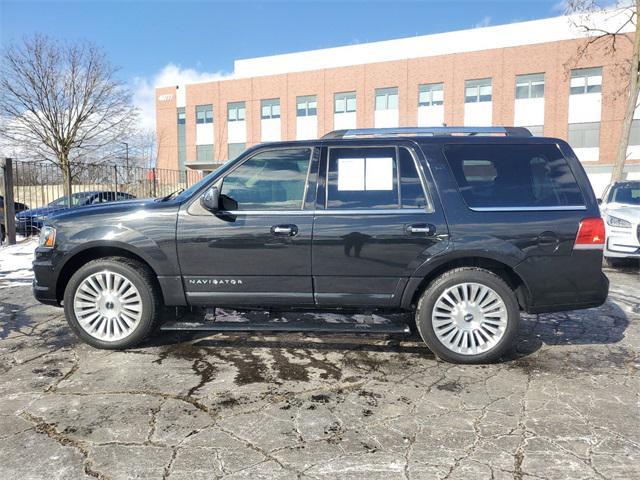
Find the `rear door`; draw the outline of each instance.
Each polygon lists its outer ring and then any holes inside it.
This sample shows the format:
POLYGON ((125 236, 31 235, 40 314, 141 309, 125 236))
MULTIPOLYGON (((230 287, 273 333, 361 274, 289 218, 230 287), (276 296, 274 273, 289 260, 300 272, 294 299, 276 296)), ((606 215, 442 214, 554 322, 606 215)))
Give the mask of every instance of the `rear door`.
POLYGON ((444 248, 447 241, 447 229, 443 213, 435 195, 427 189, 428 172, 424 169, 420 151, 412 142, 380 142, 361 144, 335 142, 327 144, 322 153, 317 205, 314 223, 312 269, 316 304, 321 307, 357 307, 366 306, 393 307, 399 305, 403 289, 412 272, 430 256, 444 248))

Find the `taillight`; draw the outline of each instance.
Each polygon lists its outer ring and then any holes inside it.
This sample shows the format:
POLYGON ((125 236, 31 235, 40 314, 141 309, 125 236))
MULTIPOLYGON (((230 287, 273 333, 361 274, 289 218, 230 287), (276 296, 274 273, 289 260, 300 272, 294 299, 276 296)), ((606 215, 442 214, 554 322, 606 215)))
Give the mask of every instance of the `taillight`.
POLYGON ((594 218, 588 218, 584 219, 580 222, 574 246, 574 249, 603 249, 605 241, 605 228, 603 219, 599 217, 594 218))

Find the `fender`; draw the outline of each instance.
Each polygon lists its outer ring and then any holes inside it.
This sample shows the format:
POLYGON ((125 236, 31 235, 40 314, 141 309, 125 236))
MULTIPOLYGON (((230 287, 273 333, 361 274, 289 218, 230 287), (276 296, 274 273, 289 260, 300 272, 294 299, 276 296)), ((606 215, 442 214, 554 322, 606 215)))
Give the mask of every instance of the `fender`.
POLYGON ((529 296, 529 288, 525 281, 515 273, 514 268, 526 259, 527 254, 512 244, 494 237, 483 236, 456 237, 455 248, 452 240, 446 249, 439 254, 429 257, 413 272, 406 285, 402 295, 401 308, 409 309, 414 296, 425 279, 447 264, 462 261, 466 259, 485 260, 507 266, 521 280, 526 290, 527 299, 529 296))
POLYGON ((121 224, 116 225, 104 225, 88 227, 73 231, 69 228, 60 229, 61 237, 55 240, 60 245, 55 254, 59 257, 60 262, 53 262, 56 266, 54 274, 57 279, 66 266, 84 252, 97 248, 112 248, 125 251, 147 263, 155 274, 160 285, 166 305, 186 305, 184 290, 177 261, 173 236, 167 236, 164 248, 157 242, 142 233, 142 232, 121 224))

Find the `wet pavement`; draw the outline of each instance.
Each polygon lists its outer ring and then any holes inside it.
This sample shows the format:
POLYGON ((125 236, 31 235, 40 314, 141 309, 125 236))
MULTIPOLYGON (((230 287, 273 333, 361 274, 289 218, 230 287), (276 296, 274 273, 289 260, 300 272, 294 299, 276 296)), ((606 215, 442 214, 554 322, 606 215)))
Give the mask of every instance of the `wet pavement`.
POLYGON ((457 366, 437 361, 416 337, 388 336, 284 334, 157 334, 142 347, 126 352, 99 351, 77 342, 66 326, 61 310, 35 303, 27 286, 0 287, 0 477, 17 479, 136 478, 206 479, 215 478, 421 478, 524 479, 528 478, 623 479, 640 478, 640 276, 637 270, 607 270, 612 283, 609 303, 598 309, 523 318, 517 352, 500 364, 481 366, 457 366))

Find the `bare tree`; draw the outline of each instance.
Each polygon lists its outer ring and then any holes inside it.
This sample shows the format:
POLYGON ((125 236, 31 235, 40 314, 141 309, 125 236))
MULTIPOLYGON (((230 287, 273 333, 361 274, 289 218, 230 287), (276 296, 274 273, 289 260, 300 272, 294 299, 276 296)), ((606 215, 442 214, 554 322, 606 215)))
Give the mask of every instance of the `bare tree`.
POLYGON ((132 128, 138 113, 132 104, 130 91, 115 76, 117 71, 108 60, 102 50, 88 42, 64 43, 45 36, 36 36, 24 39, 21 43, 8 45, 0 54, 0 115, 3 125, 1 134, 11 142, 24 148, 41 159, 50 160, 58 165, 63 175, 66 196, 71 194, 72 162, 116 142, 132 128))
POLYGON ((588 55, 590 49, 603 44, 607 54, 613 57, 619 50, 621 42, 630 42, 632 46, 632 52, 630 58, 621 66, 623 70, 622 75, 628 78, 623 95, 626 95, 626 106, 614 165, 611 180, 615 181, 623 179, 626 158, 633 118, 638 101, 640 90, 640 24, 637 17, 640 6, 640 0, 617 0, 614 4, 608 3, 604 5, 597 0, 567 0, 566 5, 567 14, 572 14, 571 20, 574 26, 587 35, 587 39, 577 52, 578 58, 588 55))

